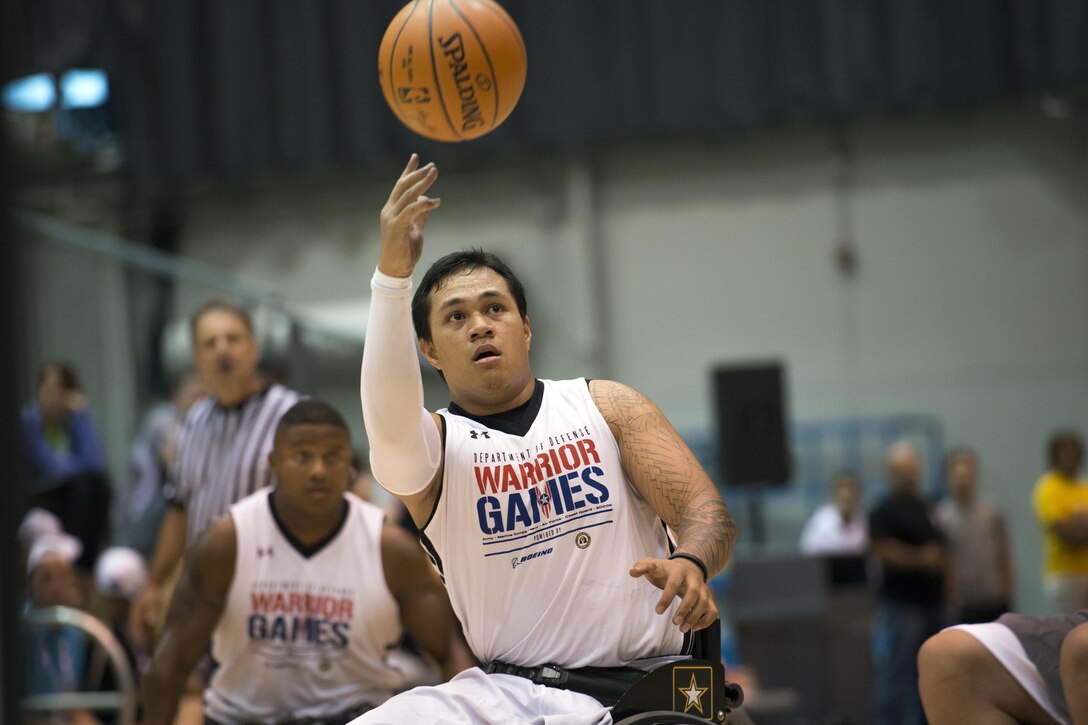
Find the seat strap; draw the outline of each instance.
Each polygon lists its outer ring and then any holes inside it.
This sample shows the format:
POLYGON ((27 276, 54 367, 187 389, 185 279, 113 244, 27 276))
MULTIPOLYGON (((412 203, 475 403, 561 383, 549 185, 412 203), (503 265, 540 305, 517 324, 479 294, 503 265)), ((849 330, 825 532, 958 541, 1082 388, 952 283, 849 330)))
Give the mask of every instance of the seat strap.
POLYGON ((608 707, 612 707, 627 690, 646 675, 645 671, 630 667, 603 668, 599 667, 590 667, 567 669, 551 663, 537 667, 523 667, 499 661, 491 661, 482 668, 489 674, 504 674, 518 676, 529 680, 533 683, 577 692, 593 697, 608 707))

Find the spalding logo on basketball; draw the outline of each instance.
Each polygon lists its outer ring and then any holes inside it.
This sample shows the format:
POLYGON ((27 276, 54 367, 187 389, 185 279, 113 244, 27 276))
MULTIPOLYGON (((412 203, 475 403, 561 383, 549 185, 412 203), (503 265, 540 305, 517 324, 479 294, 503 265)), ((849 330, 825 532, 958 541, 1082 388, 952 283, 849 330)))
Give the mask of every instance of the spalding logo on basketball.
POLYGON ((414 0, 399 11, 386 31, 381 44, 378 65, 380 83, 385 99, 399 120, 416 133, 434 140, 456 142, 474 139, 491 132, 507 118, 519 100, 525 83, 527 61, 525 47, 519 30, 508 14, 492 0, 414 0))

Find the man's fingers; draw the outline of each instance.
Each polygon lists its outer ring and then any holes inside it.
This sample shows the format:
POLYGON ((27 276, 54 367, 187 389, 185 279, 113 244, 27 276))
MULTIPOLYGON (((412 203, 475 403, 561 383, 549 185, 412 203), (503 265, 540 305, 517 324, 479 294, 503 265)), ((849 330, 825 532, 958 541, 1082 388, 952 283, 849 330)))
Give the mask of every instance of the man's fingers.
POLYGON ((682 631, 687 631, 684 626, 693 622, 692 615, 700 613, 701 597, 701 593, 699 589, 695 587, 688 587, 684 594, 673 618, 673 624, 681 627, 682 631))
POLYGON ((681 593, 681 588, 683 581, 683 577, 669 576, 662 587, 663 592, 655 609, 657 614, 663 614, 669 607, 673 599, 681 593))
POLYGON ((430 211, 438 207, 441 203, 441 199, 422 196, 406 209, 412 219, 417 220, 421 226, 425 224, 427 216, 430 211))
POLYGON ((396 184, 388 202, 391 212, 395 215, 400 214, 406 206, 412 203, 433 184, 437 176, 437 169, 432 162, 401 177, 396 184))
POLYGON ((423 173, 412 185, 405 194, 403 199, 408 200, 406 206, 412 204, 417 200, 433 185, 437 178, 438 174, 438 170, 433 164, 429 164, 419 171, 423 173))
POLYGON ((712 595, 704 586, 692 586, 689 592, 682 601, 673 620, 680 628, 682 632, 698 630, 705 628, 718 618, 718 610, 712 595))
POLYGON ((709 605, 703 613, 692 625, 692 630, 697 631, 708 627, 719 618, 719 613, 716 605, 711 598, 709 605))

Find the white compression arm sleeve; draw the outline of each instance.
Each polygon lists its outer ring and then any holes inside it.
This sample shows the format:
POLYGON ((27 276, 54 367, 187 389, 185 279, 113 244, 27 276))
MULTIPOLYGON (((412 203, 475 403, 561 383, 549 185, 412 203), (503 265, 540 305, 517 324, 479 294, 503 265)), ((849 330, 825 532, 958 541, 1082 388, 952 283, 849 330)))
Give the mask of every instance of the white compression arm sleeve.
POLYGON ((364 423, 370 446, 370 462, 373 475, 382 486, 395 495, 409 495, 422 492, 433 479, 440 465, 442 449, 440 432, 432 416, 425 408, 421 374, 411 319, 412 278, 394 278, 376 270, 371 283, 372 294, 362 362, 360 391, 364 423))

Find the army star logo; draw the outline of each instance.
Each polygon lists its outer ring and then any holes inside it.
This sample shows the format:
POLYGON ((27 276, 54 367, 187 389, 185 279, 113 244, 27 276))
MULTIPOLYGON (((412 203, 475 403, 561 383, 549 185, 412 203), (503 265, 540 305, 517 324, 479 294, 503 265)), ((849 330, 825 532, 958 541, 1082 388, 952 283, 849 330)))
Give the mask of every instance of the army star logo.
POLYGON ((684 695, 687 700, 683 712, 687 713, 689 709, 695 708, 701 716, 704 713, 701 702, 702 695, 706 690, 706 688, 698 688, 695 676, 693 672, 688 689, 680 689, 680 692, 684 695))
POLYGON ((709 702, 709 707, 704 709, 703 696, 710 688, 712 682, 713 672, 712 668, 703 666, 693 667, 687 667, 679 666, 674 669, 673 674, 675 692, 679 692, 685 700, 681 709, 674 693, 674 709, 678 710, 685 714, 694 709, 701 716, 705 717, 713 708, 713 702, 709 702), (690 679, 687 683, 683 682, 690 672, 690 679))

